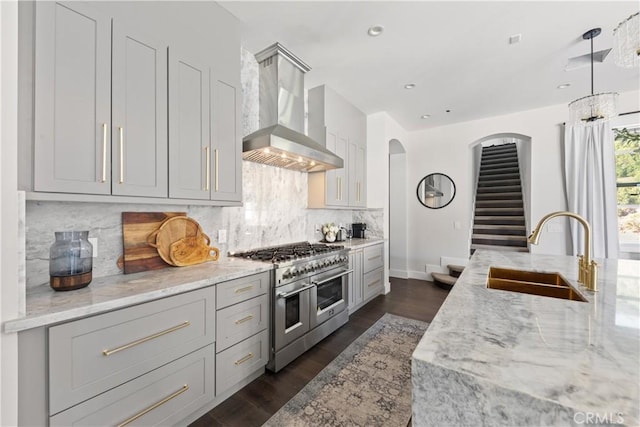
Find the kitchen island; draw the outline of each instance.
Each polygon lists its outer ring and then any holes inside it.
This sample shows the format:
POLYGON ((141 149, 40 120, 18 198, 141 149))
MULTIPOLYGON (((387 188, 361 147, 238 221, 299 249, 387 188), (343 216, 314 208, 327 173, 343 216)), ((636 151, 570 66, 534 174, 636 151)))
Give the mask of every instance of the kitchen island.
POLYGON ((412 355, 413 426, 529 426, 552 425, 619 425, 636 426, 640 424, 640 262, 613 259, 600 262, 597 294, 587 291, 577 283, 577 263, 575 257, 477 250, 412 355), (588 303, 486 288, 489 266, 526 270, 559 272, 578 288, 588 303))

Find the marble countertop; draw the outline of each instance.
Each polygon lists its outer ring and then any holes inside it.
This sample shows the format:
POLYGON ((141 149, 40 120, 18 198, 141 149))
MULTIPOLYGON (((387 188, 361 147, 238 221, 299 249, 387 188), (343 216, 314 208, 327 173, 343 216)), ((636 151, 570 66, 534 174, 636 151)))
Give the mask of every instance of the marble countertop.
POLYGON ((132 274, 124 274, 93 279, 89 286, 81 289, 64 292, 57 292, 51 289, 48 283, 29 289, 26 296, 26 316, 4 322, 3 327, 6 333, 16 332, 124 307, 201 288, 225 281, 274 269, 272 264, 250 261, 237 258, 221 258, 220 260, 187 267, 174 267, 132 274))
POLYGON ((588 292, 577 283, 577 261, 571 257, 477 250, 450 293, 413 354, 413 426, 448 425, 500 425, 509 426, 576 425, 597 420, 604 424, 638 426, 640 422, 640 261, 599 260, 599 293, 588 292), (561 272, 588 299, 587 303, 485 288, 489 266, 561 272))
POLYGON ((358 249, 377 244, 384 242, 384 239, 378 238, 353 238, 351 239, 347 239, 343 241, 328 243, 326 244, 333 245, 341 245, 348 249, 358 249))

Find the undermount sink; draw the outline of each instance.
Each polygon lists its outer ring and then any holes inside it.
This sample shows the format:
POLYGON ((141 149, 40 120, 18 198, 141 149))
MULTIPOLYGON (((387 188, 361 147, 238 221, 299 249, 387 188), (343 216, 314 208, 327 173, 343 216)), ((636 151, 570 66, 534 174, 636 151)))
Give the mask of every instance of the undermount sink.
POLYGON ((487 282, 487 288, 516 292, 583 302, 588 302, 561 274, 549 272, 540 272, 490 267, 487 282))

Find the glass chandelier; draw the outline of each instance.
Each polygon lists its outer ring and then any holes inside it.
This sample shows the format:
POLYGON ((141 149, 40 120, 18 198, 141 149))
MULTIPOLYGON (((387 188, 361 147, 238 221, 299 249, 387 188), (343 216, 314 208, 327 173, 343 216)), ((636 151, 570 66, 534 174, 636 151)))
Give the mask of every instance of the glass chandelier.
POLYGON ((591 95, 586 96, 573 101, 569 105, 570 114, 569 123, 576 124, 594 121, 600 119, 608 119, 617 115, 617 100, 618 94, 613 92, 594 94, 593 39, 601 33, 601 28, 595 28, 584 33, 582 37, 586 40, 590 40, 591 44, 591 95))
POLYGON ((640 12, 637 12, 620 23, 613 32, 614 38, 614 44, 613 48, 615 64, 625 68, 631 68, 640 66, 640 12))

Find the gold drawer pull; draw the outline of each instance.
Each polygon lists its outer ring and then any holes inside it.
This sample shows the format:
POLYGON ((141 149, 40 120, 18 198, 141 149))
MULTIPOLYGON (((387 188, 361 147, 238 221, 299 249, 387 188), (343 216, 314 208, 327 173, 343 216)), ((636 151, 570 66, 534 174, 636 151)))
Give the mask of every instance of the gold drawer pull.
POLYGON ((173 399, 181 394, 185 392, 189 389, 189 385, 185 384, 177 391, 168 396, 154 404, 148 407, 137 414, 131 417, 117 426, 119 427, 123 427, 129 424, 143 416, 162 405, 173 399))
POLYGON ((233 292, 237 294, 242 293, 249 291, 253 289, 253 285, 252 285, 237 289, 233 292))
POLYGON ((368 260, 370 261, 381 257, 381 255, 375 255, 377 256, 369 257, 368 260))
POLYGON ((185 321, 185 322, 165 330, 159 332, 149 336, 145 337, 119 347, 109 350, 103 350, 103 355, 108 356, 121 351, 135 346, 154 339, 167 334, 189 326, 192 323, 189 321, 185 321))
POLYGON ((254 357, 254 355, 251 351, 249 354, 242 358, 234 362, 236 366, 246 362, 254 357))
POLYGON ((252 320, 254 317, 253 315, 249 315, 241 319, 235 321, 235 324, 238 325, 239 325, 248 321, 252 320))

